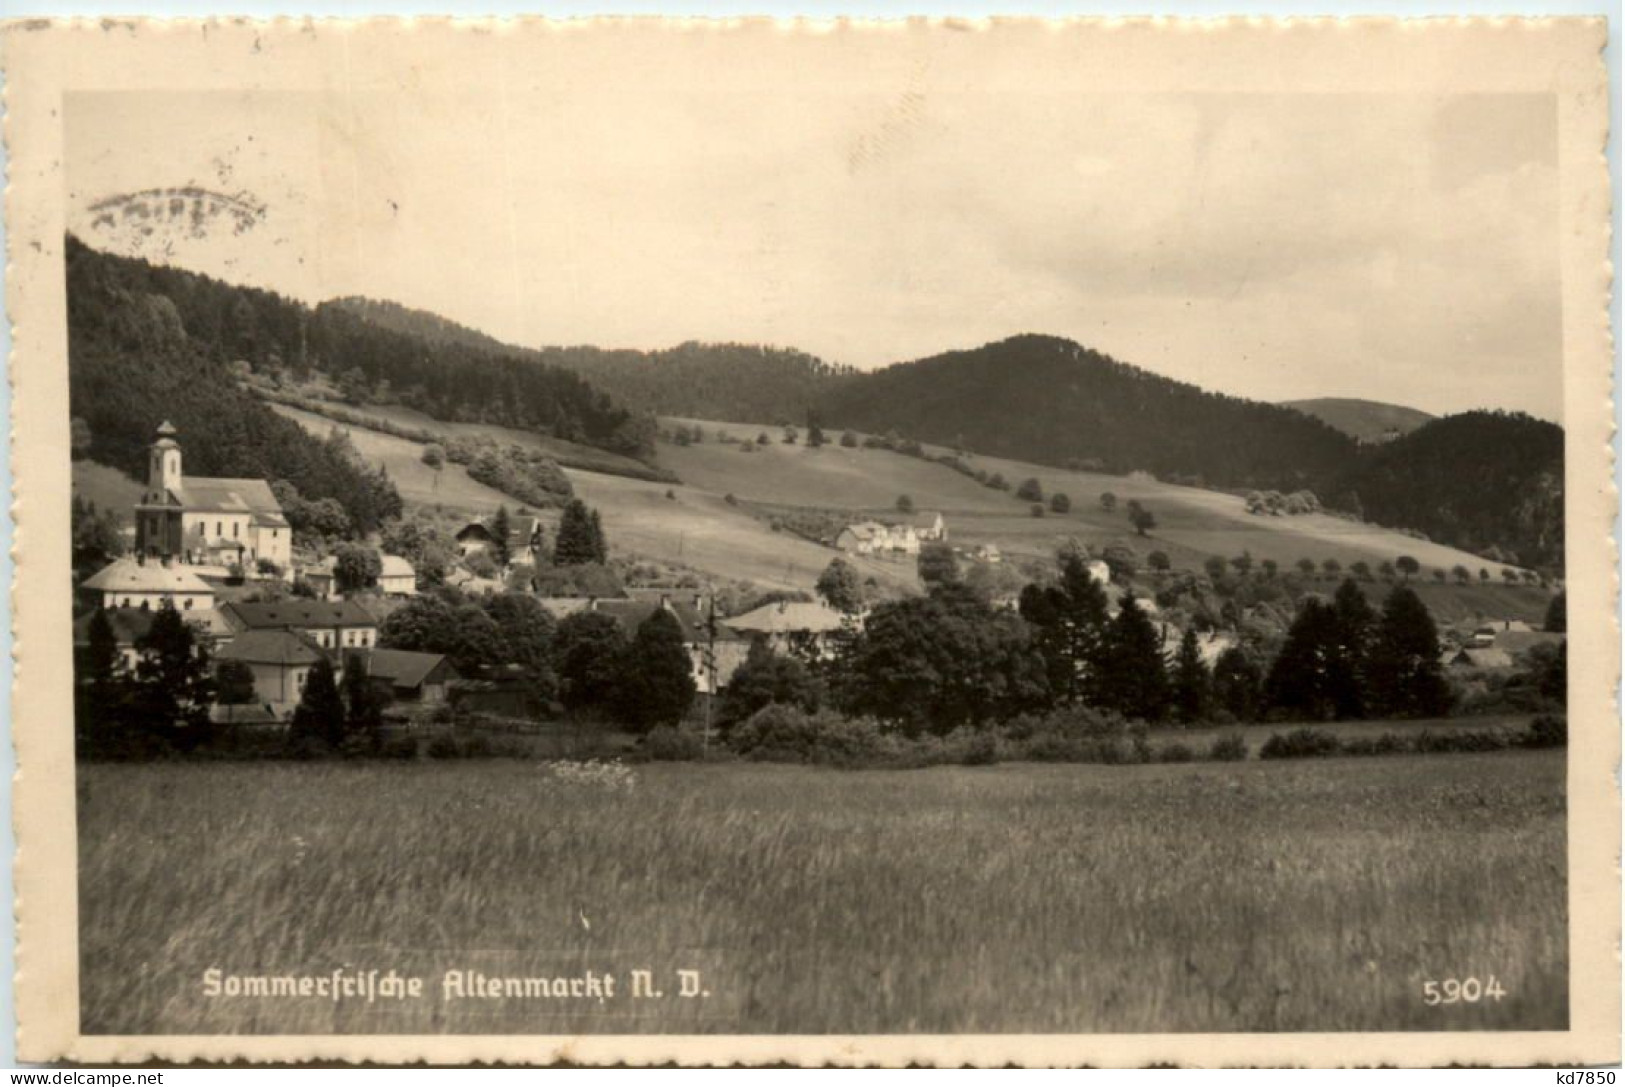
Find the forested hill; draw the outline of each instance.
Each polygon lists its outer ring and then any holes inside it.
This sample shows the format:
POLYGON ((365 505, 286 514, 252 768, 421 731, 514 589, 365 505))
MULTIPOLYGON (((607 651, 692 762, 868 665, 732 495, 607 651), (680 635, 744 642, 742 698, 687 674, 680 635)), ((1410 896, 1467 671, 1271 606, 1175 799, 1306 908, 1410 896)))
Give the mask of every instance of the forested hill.
POLYGON ((187 275, 95 252, 69 237, 66 249, 70 414, 88 424, 90 443, 74 452, 144 480, 147 449, 159 424, 167 419, 179 427, 187 474, 290 481, 306 499, 335 498, 364 532, 400 512, 401 500, 387 477, 359 462, 344 442, 322 442, 239 388, 223 358, 218 338, 222 329, 242 329, 253 314, 281 312, 267 295, 257 311, 250 295, 187 275))
POLYGON ((1336 486, 1346 504, 1357 506, 1371 522, 1423 531, 1434 540, 1527 567, 1563 568, 1564 526, 1564 433, 1560 426, 1518 413, 1475 411, 1438 419, 1386 444, 1366 448, 1336 486))
POLYGON ((573 371, 630 408, 661 414, 750 423, 801 422, 826 390, 853 371, 796 350, 741 343, 686 343, 667 349, 646 351, 579 346, 516 347, 432 313, 372 299, 348 297, 321 306, 355 314, 371 324, 435 341, 510 353, 544 365, 573 371))
POLYGON ((1148 471, 1162 479, 1228 488, 1321 489, 1346 470, 1356 454, 1355 440, 1316 419, 1282 407, 1219 395, 1132 367, 1067 340, 1049 336, 1021 335, 982 347, 896 365, 840 383, 819 404, 824 426, 876 431, 893 429, 908 438, 1048 464, 1081 463, 1113 472, 1148 471))
POLYGON ((572 371, 535 364, 517 353, 395 331, 364 320, 342 307, 324 306, 314 309, 267 291, 228 284, 203 275, 94 251, 70 238, 70 261, 94 261, 140 292, 169 298, 190 342, 208 359, 223 364, 240 360, 261 371, 283 371, 300 380, 317 371, 364 397, 398 401, 440 419, 489 422, 531 430, 629 455, 648 455, 653 447, 654 421, 621 406, 572 371))

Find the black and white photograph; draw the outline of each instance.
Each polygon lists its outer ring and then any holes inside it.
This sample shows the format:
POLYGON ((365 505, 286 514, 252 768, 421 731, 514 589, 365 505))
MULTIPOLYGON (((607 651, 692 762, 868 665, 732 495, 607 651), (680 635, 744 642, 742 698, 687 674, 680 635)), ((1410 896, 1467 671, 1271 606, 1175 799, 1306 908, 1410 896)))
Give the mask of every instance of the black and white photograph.
POLYGON ((29 260, 59 325, 32 356, 18 352, 18 402, 52 443, 19 468, 19 575, 48 610, 20 623, 22 686, 50 687, 62 713, 18 726, 49 733, 62 854, 78 1039, 295 1036, 1381 1036, 1578 1038, 1580 970, 1617 971, 1616 928, 1577 929, 1578 887, 1617 907, 1617 871, 1587 882, 1572 869, 1576 773, 1603 799, 1595 844, 1615 856, 1612 592, 1602 490, 1575 479, 1606 480, 1606 204, 1575 209, 1606 181, 1589 87, 1602 32, 1586 21, 1485 34, 1308 23, 1207 31, 1055 24, 809 28, 645 23, 565 30, 188 24, 129 40, 130 71, 64 86, 54 105, 56 209, 29 260))

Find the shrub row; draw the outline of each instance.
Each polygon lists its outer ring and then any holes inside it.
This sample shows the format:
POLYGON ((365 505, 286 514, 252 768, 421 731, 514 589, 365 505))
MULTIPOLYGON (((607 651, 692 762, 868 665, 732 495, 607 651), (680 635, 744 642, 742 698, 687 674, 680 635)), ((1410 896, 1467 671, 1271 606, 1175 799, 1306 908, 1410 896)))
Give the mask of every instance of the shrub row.
POLYGON ((1278 759, 1499 751, 1517 747, 1542 748, 1566 746, 1566 716, 1544 714, 1534 718, 1526 729, 1519 732, 1504 730, 1455 730, 1444 732, 1419 731, 1413 734, 1386 732, 1376 736, 1340 738, 1327 732, 1310 728, 1300 728, 1287 733, 1271 735, 1259 749, 1260 759, 1278 759))

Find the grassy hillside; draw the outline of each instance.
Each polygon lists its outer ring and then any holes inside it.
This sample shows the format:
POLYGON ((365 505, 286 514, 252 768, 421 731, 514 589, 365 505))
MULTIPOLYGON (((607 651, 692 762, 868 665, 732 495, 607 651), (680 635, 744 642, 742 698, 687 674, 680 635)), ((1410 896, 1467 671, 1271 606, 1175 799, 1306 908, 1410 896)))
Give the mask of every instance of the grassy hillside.
POLYGON ((1281 406, 1291 408, 1316 418, 1360 441, 1369 442, 1380 440, 1392 431, 1403 435, 1436 418, 1428 413, 1404 406, 1354 398, 1319 398, 1280 402, 1281 406))
MULTIPOLYGON (((664 562, 680 564, 721 579, 746 579, 766 585, 808 589, 837 552, 786 533, 775 532, 766 524, 725 501, 725 493, 687 485, 671 485, 567 468, 566 473, 579 497, 600 511, 612 549, 664 562)), ((437 484, 434 471, 421 463, 422 445, 405 439, 342 423, 278 404, 274 410, 322 436, 335 427, 348 432, 363 457, 385 468, 406 502, 417 505, 440 505, 473 513, 488 513, 504 502, 512 509, 518 501, 470 479, 461 467, 449 464, 442 469, 437 484)), ((868 559, 858 564, 862 573, 890 586, 914 585, 913 566, 868 559)), ((504 431, 501 436, 515 442, 542 439, 524 432, 504 431)), ((541 515, 550 533, 556 528, 557 513, 541 515)))
POLYGON ((1210 554, 1229 558, 1249 550, 1256 560, 1273 559, 1286 568, 1303 558, 1377 564, 1410 554, 1427 570, 1464 564, 1475 572, 1483 565, 1498 579, 1502 566, 1445 546, 1414 539, 1393 531, 1322 514, 1265 518, 1247 513, 1243 497, 1148 479, 1072 471, 996 457, 967 456, 972 466, 1001 474, 1014 485, 1036 477, 1046 496, 1062 490, 1072 501, 1071 513, 1032 517, 1029 504, 1006 492, 994 491, 944 466, 881 449, 848 449, 832 443, 816 450, 782 443, 778 429, 676 420, 701 427, 706 440, 689 446, 661 445, 658 458, 692 486, 760 502, 888 512, 900 494, 909 494, 916 508, 943 511, 955 542, 998 544, 1007 554, 1047 557, 1068 537, 1099 545, 1124 544, 1144 555, 1155 549, 1167 552, 1176 566, 1197 566, 1210 554), (1122 509, 1131 498, 1153 511, 1159 524, 1145 537, 1136 536, 1122 509), (716 440, 719 432, 750 440, 765 428, 773 441, 750 454, 716 440), (1117 497, 1116 513, 1103 509, 1100 495, 1109 492, 1117 497))
POLYGON ((131 507, 138 501, 144 489, 141 482, 112 467, 89 460, 79 459, 72 463, 72 491, 75 496, 95 505, 98 510, 110 511, 125 524, 132 523, 131 507))
POLYGON ((315 414, 279 404, 270 406, 278 415, 295 421, 312 433, 324 437, 335 429, 348 433, 358 452, 372 464, 383 467, 404 501, 418 505, 438 505, 469 512, 490 512, 503 502, 514 507, 516 499, 470 478, 463 466, 448 463, 438 472, 421 463, 422 445, 364 428, 348 426, 315 414))

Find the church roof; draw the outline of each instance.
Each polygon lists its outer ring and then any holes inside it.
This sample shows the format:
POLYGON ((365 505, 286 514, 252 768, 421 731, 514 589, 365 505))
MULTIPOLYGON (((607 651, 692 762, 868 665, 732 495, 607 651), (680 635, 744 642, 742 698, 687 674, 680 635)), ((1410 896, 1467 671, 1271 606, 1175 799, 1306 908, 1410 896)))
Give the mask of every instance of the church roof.
POLYGON ((180 505, 187 509, 227 512, 241 512, 281 514, 281 507, 268 483, 261 479, 245 479, 198 477, 185 477, 183 485, 172 490, 180 505))

